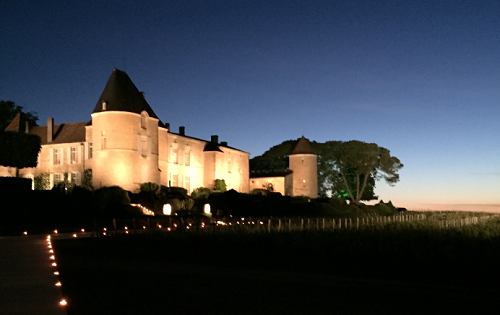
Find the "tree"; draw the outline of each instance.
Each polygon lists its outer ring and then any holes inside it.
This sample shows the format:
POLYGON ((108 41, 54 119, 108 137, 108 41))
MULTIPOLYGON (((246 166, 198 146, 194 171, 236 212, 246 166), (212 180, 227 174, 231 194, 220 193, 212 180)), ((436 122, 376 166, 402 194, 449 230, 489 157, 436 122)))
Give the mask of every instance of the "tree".
MULTIPOLYGON (((359 169, 356 165, 343 167, 340 173, 338 157, 339 150, 344 147, 345 142, 339 141, 329 141, 322 143, 313 141, 309 144, 318 157, 317 163, 318 177, 318 188, 320 197, 331 194, 335 197, 343 197, 357 203, 363 200, 369 201, 379 199, 375 194, 375 188, 376 180, 381 179, 382 169, 378 172, 359 173, 359 169), (356 197, 353 200, 350 196, 356 197)), ((284 170, 288 168, 288 156, 293 150, 297 143, 297 140, 289 140, 273 147, 261 156, 257 156, 250 160, 250 169, 252 172, 257 171, 267 171, 284 170)), ((362 161, 367 153, 359 146, 359 157, 349 156, 353 163, 360 160, 362 161)), ((395 158, 400 167, 395 170, 395 174, 403 165, 395 158)), ((387 149, 378 147, 376 144, 372 144, 383 151, 389 153, 387 149)), ((394 183, 398 181, 399 177, 393 182, 394 183)), ((359 141, 353 142, 364 143, 359 141)))
POLYGON ((227 187, 224 179, 215 179, 214 184, 214 190, 216 191, 223 192, 227 191, 227 187))
MULTIPOLYGON (((0 100, 0 131, 4 131, 9 124, 18 112, 23 112, 23 107, 17 105, 11 101, 0 100)), ((30 126, 37 126, 38 117, 36 112, 25 112, 25 113, 30 124, 30 126)))
POLYGON ((333 160, 335 166, 335 170, 339 173, 349 197, 353 203, 359 204, 363 198, 363 194, 368 184, 370 176, 376 180, 384 179, 391 186, 395 184, 399 181, 399 176, 398 172, 403 166, 399 159, 390 155, 390 151, 388 149, 381 147, 374 143, 369 143, 354 140, 343 142, 331 142, 329 155, 333 160), (352 189, 348 183, 353 180, 355 184, 355 189, 352 189))
POLYGON ((41 149, 41 140, 39 136, 26 134, 25 133, 0 131, 0 165, 4 166, 17 168, 16 173, 16 178, 18 175, 18 169, 37 166, 38 155, 41 149))

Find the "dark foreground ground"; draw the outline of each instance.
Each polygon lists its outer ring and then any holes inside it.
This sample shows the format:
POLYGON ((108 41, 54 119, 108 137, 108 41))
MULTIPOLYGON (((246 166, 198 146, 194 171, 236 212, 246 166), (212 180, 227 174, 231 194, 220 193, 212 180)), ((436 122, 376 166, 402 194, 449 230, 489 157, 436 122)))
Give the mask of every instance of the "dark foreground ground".
POLYGON ((439 277, 437 271, 442 270, 443 265, 437 265, 434 271, 420 261, 397 268, 393 274, 387 268, 377 272, 381 259, 357 261, 359 254, 351 267, 344 265, 350 262, 342 248, 338 253, 326 251, 322 248, 301 254, 290 254, 295 250, 301 250, 300 245, 296 248, 284 245, 282 252, 274 246, 253 246, 245 240, 237 250, 237 243, 226 244, 215 242, 213 248, 208 248, 204 242, 191 237, 175 244, 168 240, 145 236, 61 240, 56 242, 56 252, 60 267, 63 293, 69 300, 68 315, 81 314, 485 314, 498 311, 499 291, 484 277, 490 273, 484 270, 476 274, 470 270, 463 269, 458 261, 450 270, 455 278, 465 277, 468 281, 449 281, 449 276, 439 277), (366 266, 363 272, 354 272, 361 266, 366 266), (319 259, 326 260, 318 264, 319 259))

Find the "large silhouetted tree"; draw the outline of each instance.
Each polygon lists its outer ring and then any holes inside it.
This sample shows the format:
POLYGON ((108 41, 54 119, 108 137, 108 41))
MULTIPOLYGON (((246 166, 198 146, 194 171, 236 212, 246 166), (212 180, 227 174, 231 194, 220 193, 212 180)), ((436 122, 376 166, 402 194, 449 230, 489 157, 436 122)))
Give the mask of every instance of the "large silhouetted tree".
POLYGON ((17 168, 16 172, 16 176, 18 176, 18 169, 29 167, 36 167, 37 163, 38 155, 41 149, 41 140, 39 136, 18 132, 12 132, 0 131, 0 165, 4 166, 17 168))

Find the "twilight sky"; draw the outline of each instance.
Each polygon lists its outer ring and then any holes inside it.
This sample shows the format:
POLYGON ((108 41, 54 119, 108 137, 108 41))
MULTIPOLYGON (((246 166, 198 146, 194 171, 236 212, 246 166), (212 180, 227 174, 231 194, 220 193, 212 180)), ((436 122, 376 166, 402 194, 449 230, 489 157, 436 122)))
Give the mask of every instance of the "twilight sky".
POLYGON ((132 1, 128 0, 112 1, 43 1, 3 0, 0 5, 0 99, 13 101, 27 110, 38 112, 40 125, 46 125, 46 117, 54 117, 56 123, 87 121, 114 67, 126 71, 162 121, 170 123, 174 132, 184 125, 188 135, 204 139, 216 134, 221 141, 257 156, 283 141, 303 136, 321 142, 332 140, 359 140, 384 146, 406 166, 400 171, 401 180, 394 188, 378 181, 376 192, 384 201, 392 200, 395 205, 412 209, 500 210, 500 1, 475 0, 325 1, 232 0, 222 1, 132 1))

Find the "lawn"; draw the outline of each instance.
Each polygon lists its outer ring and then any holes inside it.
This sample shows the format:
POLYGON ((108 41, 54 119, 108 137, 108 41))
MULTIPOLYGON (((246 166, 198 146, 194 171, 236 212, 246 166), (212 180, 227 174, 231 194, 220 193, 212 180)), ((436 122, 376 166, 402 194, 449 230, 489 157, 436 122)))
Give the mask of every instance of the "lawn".
POLYGON ((345 230, 313 230, 272 232, 238 229, 155 231, 132 235, 56 241, 55 248, 60 267, 63 293, 69 298, 68 314, 341 314, 388 313, 392 314, 453 313, 477 313, 495 304, 500 276, 500 223, 497 217, 492 217, 473 224, 451 228, 442 228, 443 218, 435 216, 422 221, 410 222, 395 222, 381 226, 369 226, 345 230))

